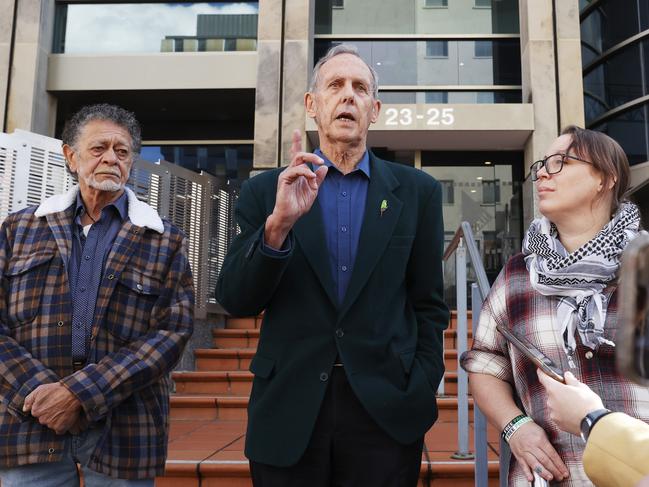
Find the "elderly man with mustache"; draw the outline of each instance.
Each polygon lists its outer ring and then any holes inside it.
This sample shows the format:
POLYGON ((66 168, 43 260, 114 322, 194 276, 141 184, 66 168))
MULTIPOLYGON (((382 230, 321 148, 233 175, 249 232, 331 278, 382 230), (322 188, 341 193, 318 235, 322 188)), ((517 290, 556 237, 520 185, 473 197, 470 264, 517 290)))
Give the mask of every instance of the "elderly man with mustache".
POLYGON ((163 472, 167 448, 170 372, 179 359, 193 326, 194 293, 185 235, 124 187, 141 145, 140 127, 133 114, 119 107, 103 104, 84 107, 66 124, 63 135, 63 150, 69 171, 79 184, 66 194, 53 196, 37 207, 30 207, 8 216, 0 229, 0 475, 3 487, 80 485, 79 466, 86 486, 153 486, 153 478, 163 472))

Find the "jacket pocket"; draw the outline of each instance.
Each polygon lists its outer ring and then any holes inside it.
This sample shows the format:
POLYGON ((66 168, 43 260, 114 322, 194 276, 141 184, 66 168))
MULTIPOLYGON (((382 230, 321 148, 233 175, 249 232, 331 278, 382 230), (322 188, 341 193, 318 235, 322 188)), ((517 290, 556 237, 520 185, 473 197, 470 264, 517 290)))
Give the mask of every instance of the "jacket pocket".
POLYGON ((162 283, 157 277, 134 268, 129 268, 123 270, 118 279, 106 315, 107 330, 112 335, 124 342, 128 342, 146 333, 153 317, 153 310, 161 293, 162 283))
POLYGON ((416 352, 415 348, 410 350, 405 350, 399 354, 400 361, 405 373, 409 376, 413 364, 416 352))
POLYGON ((33 321, 40 311, 40 305, 46 284, 51 262, 54 256, 53 250, 34 254, 15 256, 9 260, 5 274, 8 284, 6 297, 8 305, 7 310, 9 326, 14 327, 33 321))
POLYGON ((275 360, 256 354, 253 358, 250 364, 249 369, 255 376, 264 379, 269 379, 275 367, 275 360))

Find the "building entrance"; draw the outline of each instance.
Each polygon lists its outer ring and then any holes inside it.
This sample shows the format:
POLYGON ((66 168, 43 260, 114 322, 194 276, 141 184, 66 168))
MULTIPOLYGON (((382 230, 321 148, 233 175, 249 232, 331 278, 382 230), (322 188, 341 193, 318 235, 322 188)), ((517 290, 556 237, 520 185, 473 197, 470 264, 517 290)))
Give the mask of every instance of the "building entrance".
MULTIPOLYGON (((509 257, 520 251, 522 236, 522 187, 520 174, 520 165, 508 163, 498 163, 494 160, 486 159, 480 164, 440 163, 422 166, 422 170, 436 178, 442 184, 443 211, 445 230, 445 248, 447 247, 461 223, 465 221, 470 223, 489 281, 493 282, 509 257)), ((455 261, 451 259, 444 265, 445 281, 445 297, 451 307, 455 307, 455 261)), ((476 280, 470 265, 467 269, 469 280, 476 280)))

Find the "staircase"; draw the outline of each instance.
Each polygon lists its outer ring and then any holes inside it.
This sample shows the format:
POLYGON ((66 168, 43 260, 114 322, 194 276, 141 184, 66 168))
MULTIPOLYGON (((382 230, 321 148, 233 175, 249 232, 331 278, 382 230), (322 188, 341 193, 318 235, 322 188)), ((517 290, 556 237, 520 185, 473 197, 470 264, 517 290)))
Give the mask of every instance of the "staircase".
MULTIPOLYGON (((247 460, 243 454, 246 423, 246 410, 253 377, 248 368, 257 346, 262 317, 228 318, 224 329, 214 329, 213 348, 195 350, 196 372, 175 372, 172 376, 176 384, 176 393, 171 398, 171 428, 169 440, 169 452, 165 475, 156 479, 156 487, 251 487, 247 460)), ((446 365, 444 397, 438 397, 439 419, 426 435, 420 474, 420 486, 451 487, 474 486, 474 466, 471 460, 454 460, 451 456, 457 451, 457 385, 456 316, 453 312, 449 329, 444 333, 445 347, 444 359, 446 365)), ((489 426, 489 486, 498 486, 498 433, 489 426)), ((470 416, 472 419, 472 401, 470 401, 470 416)), ((473 443, 471 424, 470 445, 473 443)))

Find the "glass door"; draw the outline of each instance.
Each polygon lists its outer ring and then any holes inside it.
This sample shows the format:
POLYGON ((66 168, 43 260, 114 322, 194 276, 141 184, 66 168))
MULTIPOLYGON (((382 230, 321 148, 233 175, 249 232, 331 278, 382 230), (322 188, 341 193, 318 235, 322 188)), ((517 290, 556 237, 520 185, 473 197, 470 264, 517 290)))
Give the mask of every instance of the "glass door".
MULTIPOLYGON (((483 165, 443 165, 425 166, 421 169, 436 178, 442 185, 443 197, 443 212, 445 231, 445 249, 462 222, 466 220, 470 223, 490 284, 493 282, 509 257, 520 251, 522 234, 521 230, 522 214, 521 183, 516 179, 513 165, 481 164, 483 165)), ((444 264, 445 293, 446 299, 451 308, 455 307, 455 262, 453 258, 444 264)), ((475 280, 473 269, 470 265, 467 272, 469 281, 475 280)))

